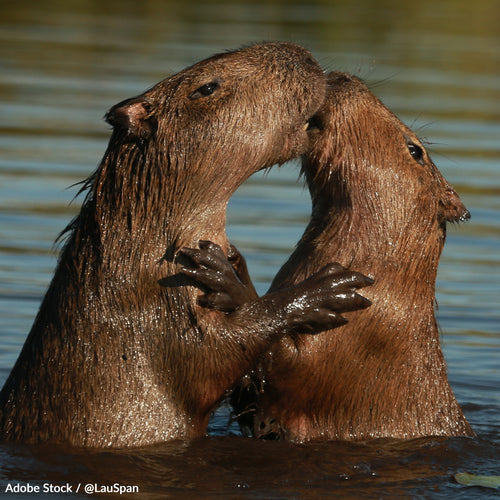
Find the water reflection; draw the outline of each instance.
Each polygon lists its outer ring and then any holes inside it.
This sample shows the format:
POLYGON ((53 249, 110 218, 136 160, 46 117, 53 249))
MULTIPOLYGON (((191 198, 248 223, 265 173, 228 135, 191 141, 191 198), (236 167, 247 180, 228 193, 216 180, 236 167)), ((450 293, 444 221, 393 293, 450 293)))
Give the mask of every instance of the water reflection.
MULTIPOLYGON (((260 442, 242 438, 230 437, 200 439, 188 442, 176 442, 134 451, 88 452, 51 446, 0 448, 0 456, 9 456, 9 463, 5 468, 6 481, 19 480, 35 485, 69 483, 75 490, 78 483, 103 485, 118 484, 139 486, 140 498, 159 495, 163 498, 211 498, 215 496, 231 498, 379 498, 387 495, 392 498, 415 497, 432 492, 432 498, 444 498, 462 493, 450 476, 461 466, 461 456, 477 461, 478 451, 487 452, 492 448, 487 442, 478 443, 469 439, 435 440, 418 440, 404 443, 386 440, 369 443, 323 443, 305 447, 278 442, 260 442), (36 481, 26 471, 27 466, 32 470, 43 470, 46 478, 36 481)), ((489 495, 483 490, 484 499, 489 495)))

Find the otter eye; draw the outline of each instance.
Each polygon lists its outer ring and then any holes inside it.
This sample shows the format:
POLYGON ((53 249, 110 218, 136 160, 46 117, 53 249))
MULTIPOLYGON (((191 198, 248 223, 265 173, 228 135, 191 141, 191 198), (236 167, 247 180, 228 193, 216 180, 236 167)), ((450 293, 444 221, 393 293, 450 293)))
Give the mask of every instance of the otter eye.
POLYGON ((411 142, 408 142, 407 145, 409 151, 412 158, 420 164, 423 165, 425 164, 424 158, 424 154, 423 149, 419 146, 411 142))
POLYGON ((206 84, 200 87, 196 90, 190 95, 190 99, 194 100, 197 99, 208 96, 214 93, 214 92, 220 85, 219 81, 213 81, 211 82, 206 84))

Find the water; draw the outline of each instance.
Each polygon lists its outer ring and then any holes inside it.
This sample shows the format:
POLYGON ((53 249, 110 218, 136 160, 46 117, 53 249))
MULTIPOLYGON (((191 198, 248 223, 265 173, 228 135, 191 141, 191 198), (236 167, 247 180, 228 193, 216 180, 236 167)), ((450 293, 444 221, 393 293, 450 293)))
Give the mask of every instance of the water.
MULTIPOLYGON (((115 451, 86 451, 47 446, 0 445, 0 491, 19 482, 35 485, 71 483, 74 498, 85 494, 74 492, 79 483, 139 485, 140 497, 201 498, 486 498, 498 495, 498 491, 459 486, 450 479, 453 473, 466 470, 478 474, 500 474, 500 305, 500 4, 494 0, 403 3, 389 0, 350 2, 338 1, 188 2, 168 1, 80 3, 17 1, 0 3, 0 384, 6 379, 28 332, 54 268, 58 251, 52 242, 78 209, 81 199, 71 203, 79 188, 70 186, 89 175, 100 160, 109 137, 109 128, 100 117, 116 102, 139 93, 157 81, 214 52, 265 39, 290 40, 308 47, 326 69, 342 69, 364 77, 383 101, 426 140, 435 161, 472 213, 471 223, 451 227, 440 266, 437 289, 442 340, 452 386, 479 438, 475 439, 421 440, 412 442, 326 443, 304 446, 248 440, 234 435, 234 427, 228 428, 228 411, 223 406, 211 420, 210 437, 188 442, 176 442, 141 450, 115 451)), ((247 258, 258 292, 264 292, 308 222, 310 204, 295 163, 252 177, 231 199, 227 233, 247 258)))

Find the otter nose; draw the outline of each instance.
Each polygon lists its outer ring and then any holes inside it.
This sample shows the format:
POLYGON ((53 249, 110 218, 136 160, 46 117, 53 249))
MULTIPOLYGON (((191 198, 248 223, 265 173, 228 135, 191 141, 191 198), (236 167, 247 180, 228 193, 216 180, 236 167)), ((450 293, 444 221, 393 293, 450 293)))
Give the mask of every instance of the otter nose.
POLYGON ((470 211, 464 207, 464 211, 459 220, 462 222, 468 221, 471 217, 470 211))
POLYGON ((462 202, 454 189, 448 184, 442 194, 440 199, 439 214, 440 221, 451 222, 464 222, 470 219, 471 215, 469 211, 462 202))

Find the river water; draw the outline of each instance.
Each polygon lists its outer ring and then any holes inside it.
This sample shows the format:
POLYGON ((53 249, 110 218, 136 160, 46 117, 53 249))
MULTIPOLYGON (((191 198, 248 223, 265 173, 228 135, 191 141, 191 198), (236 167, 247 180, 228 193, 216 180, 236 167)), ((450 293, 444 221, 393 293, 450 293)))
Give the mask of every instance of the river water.
MULTIPOLYGON (((52 242, 77 211, 82 199, 72 201, 79 188, 70 186, 88 176, 98 164, 109 139, 109 128, 101 119, 107 109, 120 100, 138 94, 156 82, 194 62, 219 51, 262 40, 288 40, 307 46, 327 70, 341 69, 365 78, 378 96, 425 140, 437 166, 454 186, 473 216, 469 223, 451 226, 440 266, 437 287, 442 342, 452 386, 478 437, 474 439, 324 443, 303 446, 243 439, 228 422, 228 408, 221 407, 213 417, 207 438, 137 450, 99 452, 47 446, 0 445, 0 492, 19 484, 40 486, 70 484, 72 492, 57 497, 84 497, 83 485, 137 485, 140 492, 123 497, 161 498, 494 498, 499 490, 460 486, 452 480, 453 473, 465 471, 482 475, 500 474, 500 4, 497 0, 400 2, 388 0, 350 2, 321 0, 306 1, 130 1, 86 2, 6 0, 0 4, 0 383, 4 382, 15 361, 53 273, 58 251, 52 242)), ((306 226, 310 212, 309 196, 298 176, 298 163, 291 163, 265 174, 257 174, 241 187, 229 203, 228 236, 248 258, 250 270, 259 292, 263 293, 306 226)))

